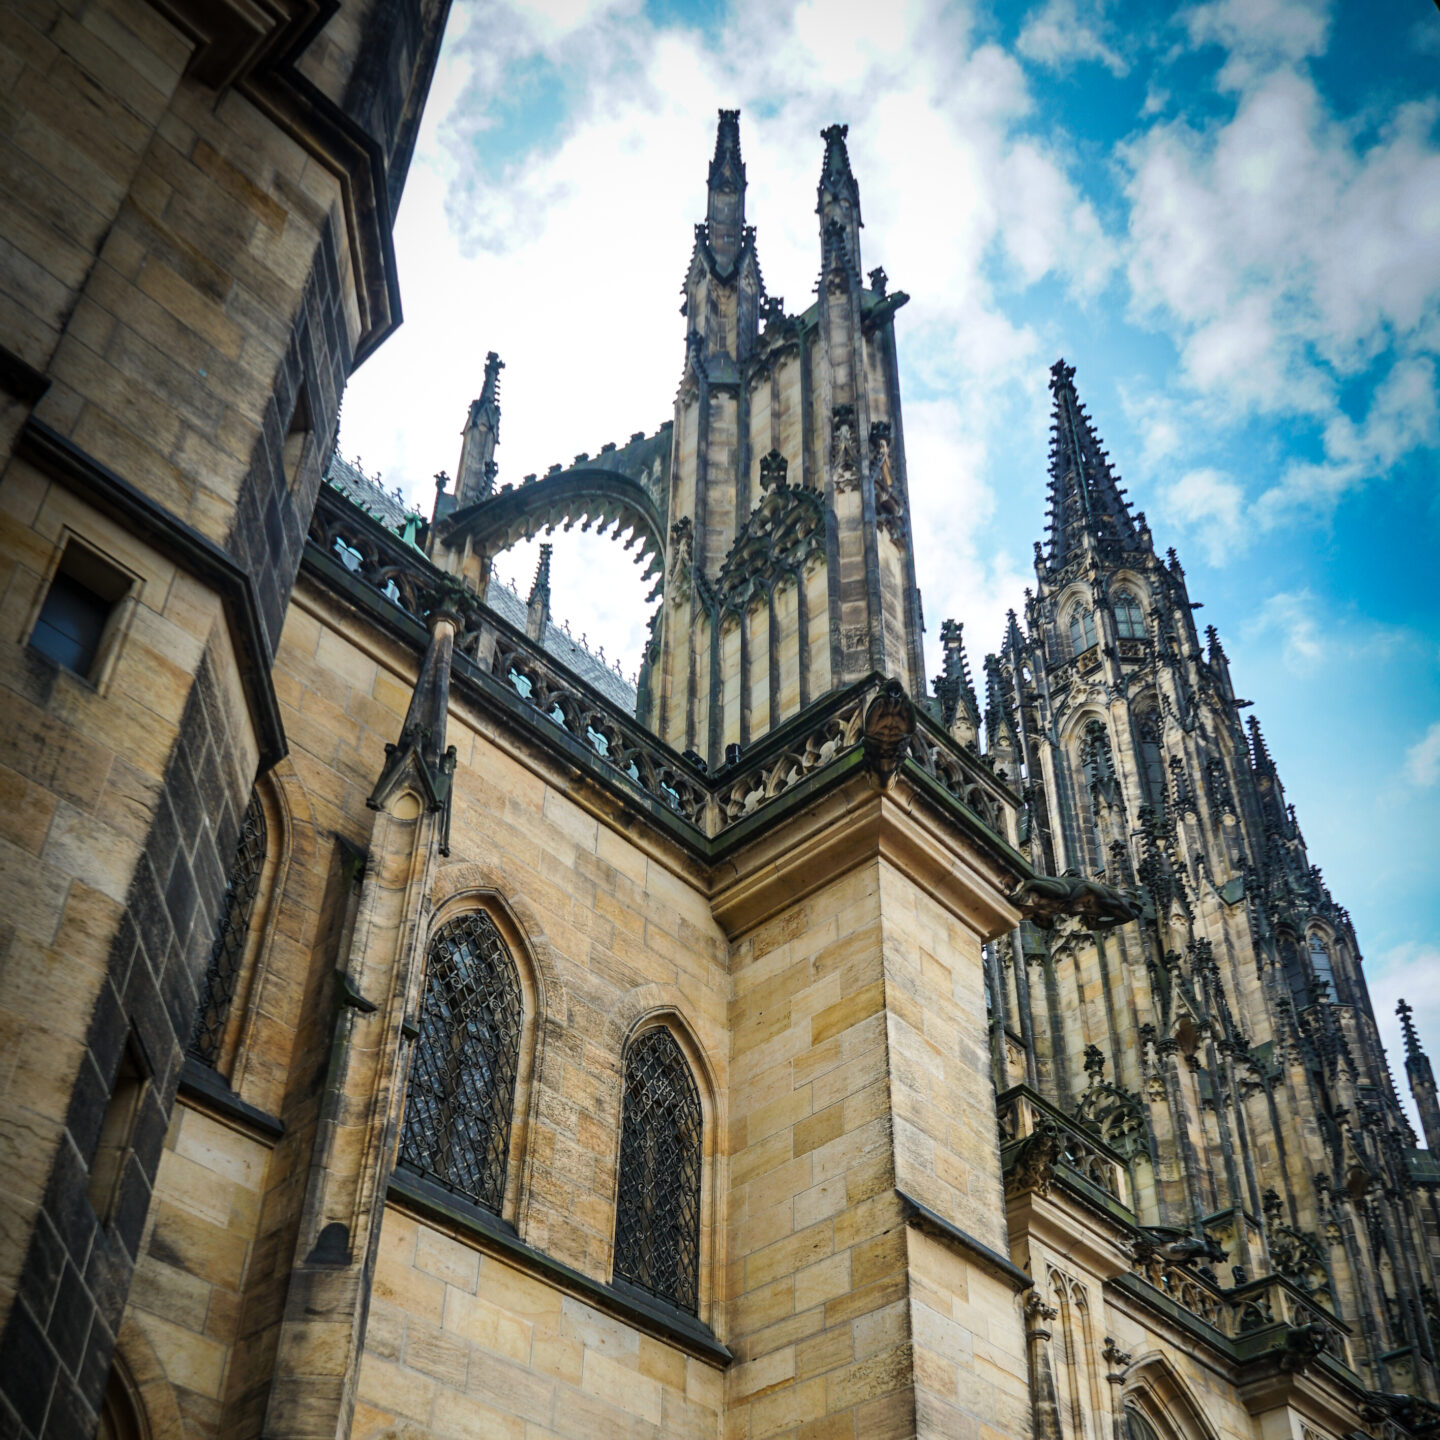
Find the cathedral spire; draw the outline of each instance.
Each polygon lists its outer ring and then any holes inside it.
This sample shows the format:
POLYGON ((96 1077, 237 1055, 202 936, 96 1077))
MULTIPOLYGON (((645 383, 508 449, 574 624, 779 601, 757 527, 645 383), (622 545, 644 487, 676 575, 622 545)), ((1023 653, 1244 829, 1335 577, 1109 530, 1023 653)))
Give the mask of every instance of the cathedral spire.
POLYGON ((498 394, 499 372, 505 366, 495 351, 487 353, 481 394, 471 405, 462 434, 462 445, 455 490, 455 504, 457 508, 466 506, 486 497, 493 491, 497 467, 493 458, 498 441, 500 410, 498 394))
POLYGON ((706 233, 709 245, 719 271, 726 275, 733 269, 740 251, 745 225, 745 167, 741 158, 739 123, 740 110, 719 110, 715 152, 709 167, 706 233))
POLYGON ((1429 1059, 1422 1048, 1414 1027, 1412 1007, 1403 998, 1398 1001, 1396 1012, 1400 1019, 1406 1047, 1406 1072, 1420 1117, 1428 1148, 1432 1153, 1440 1154, 1440 1097, 1429 1059))
POLYGON ((1046 560, 1051 567, 1063 566, 1080 551, 1086 536, 1103 549, 1131 550, 1139 544, 1139 536, 1130 509, 1084 407, 1080 404, 1074 385, 1075 368, 1061 359, 1052 366, 1050 385, 1054 398, 1049 496, 1049 545, 1046 560))
POLYGON ((820 220, 822 248, 833 245, 832 226, 837 224, 851 270, 857 276, 862 272, 858 231, 862 224, 858 183, 851 169, 846 142, 849 125, 833 124, 821 132, 826 146, 818 192, 816 212, 820 220))

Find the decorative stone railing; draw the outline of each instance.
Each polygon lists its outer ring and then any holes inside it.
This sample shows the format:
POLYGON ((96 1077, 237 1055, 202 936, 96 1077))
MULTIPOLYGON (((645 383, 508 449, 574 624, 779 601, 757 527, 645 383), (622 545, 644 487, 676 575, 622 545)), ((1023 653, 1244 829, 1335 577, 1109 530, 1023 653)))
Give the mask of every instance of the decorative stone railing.
POLYGON ((1016 1085, 998 1097, 997 1106, 1002 1162, 1008 1194, 1030 1190, 1046 1195, 1056 1179, 1078 1178, 1127 1210, 1130 1206, 1128 1172, 1121 1157, 1070 1117, 1024 1085, 1016 1085))
MULTIPOLYGON (((383 613, 418 626, 440 605, 459 610, 463 619, 455 647, 455 673, 485 675, 534 712, 536 719, 566 734, 607 778, 648 797, 699 835, 712 840, 863 745, 862 721, 885 683, 878 678, 822 698, 799 717, 768 734, 732 764, 711 772, 677 754, 630 716, 462 589, 457 579, 327 485, 321 491, 310 530, 310 558, 338 582, 365 596, 383 613)), ((914 729, 900 758, 914 764, 954 801, 1004 842, 1012 834, 1015 798, 978 757, 961 749, 946 732, 916 707, 914 729)))
POLYGON ((1162 1253, 1138 1246, 1132 1261, 1132 1273, 1188 1312, 1222 1333, 1226 1333, 1227 1307, 1225 1294, 1214 1280, 1197 1272, 1190 1264, 1167 1260, 1162 1253))
POLYGON ((1278 1274, 1258 1278, 1225 1293, 1226 1319, 1223 1328, 1245 1355, 1287 1345, 1298 1362, 1323 1353, 1346 1365, 1350 1366, 1349 1327, 1288 1280, 1278 1274))

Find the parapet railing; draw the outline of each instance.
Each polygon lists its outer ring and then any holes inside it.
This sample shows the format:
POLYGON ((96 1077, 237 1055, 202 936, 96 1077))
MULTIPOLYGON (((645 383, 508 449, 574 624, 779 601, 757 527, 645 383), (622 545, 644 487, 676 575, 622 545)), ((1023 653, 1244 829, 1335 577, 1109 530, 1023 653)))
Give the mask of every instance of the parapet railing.
MULTIPOLYGON (((463 608, 465 619, 455 645, 456 674, 489 677, 538 721, 564 734, 600 775, 629 791, 638 792, 700 837, 714 841, 764 807, 862 746, 862 724, 868 705, 884 683, 880 676, 830 694, 760 739, 734 763, 712 771, 680 755, 521 632, 498 617, 476 598, 463 608)), ((428 611, 443 603, 454 605, 456 581, 410 544, 359 509, 333 487, 323 485, 310 528, 308 557, 316 568, 399 625, 423 626, 428 611)), ((1015 798, 979 757, 966 751, 918 707, 906 757, 954 801, 1004 843, 1012 833, 1015 798)))
POLYGON ((1013 1086, 996 1099, 1002 1162, 1008 1191, 1034 1189, 1045 1195, 1054 1179, 1078 1178, 1127 1210, 1131 1208, 1129 1174, 1123 1159, 1086 1128, 1024 1084, 1013 1086))

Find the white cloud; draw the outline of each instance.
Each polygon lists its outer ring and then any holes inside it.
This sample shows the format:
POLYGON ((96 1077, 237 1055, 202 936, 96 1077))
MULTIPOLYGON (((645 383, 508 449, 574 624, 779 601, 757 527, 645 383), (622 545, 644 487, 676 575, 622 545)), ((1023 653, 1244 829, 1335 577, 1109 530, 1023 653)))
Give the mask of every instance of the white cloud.
POLYGON ((1271 594, 1242 630, 1248 640, 1278 640, 1280 662, 1294 675, 1304 677, 1316 674, 1322 666, 1363 659, 1371 663, 1408 641, 1405 631, 1334 611, 1308 587, 1271 594))
POLYGON ((1328 513, 1346 492, 1386 473, 1415 449, 1437 443, 1433 354, 1440 342, 1440 149, 1433 138, 1440 106, 1432 102, 1402 105, 1375 131, 1333 117, 1303 62, 1326 46, 1328 6, 1270 0, 1220 0, 1183 16, 1192 42, 1224 44, 1239 68, 1228 65, 1219 78, 1238 92, 1231 118, 1202 124, 1185 117, 1154 124, 1122 148, 1130 207, 1127 267, 1132 317, 1171 335, 1178 345, 1182 388, 1218 433, 1250 418, 1298 417, 1316 426, 1323 453, 1271 480, 1254 520, 1265 527, 1281 523, 1298 508, 1328 513), (1376 376, 1364 410, 1341 398, 1348 382, 1376 376))
MULTIPOLYGON (((748 204, 768 288, 798 311, 808 305, 819 263, 814 202, 824 124, 846 120, 866 220, 863 258, 917 298, 900 316, 908 466, 917 521, 929 530, 920 556, 927 613, 966 615, 978 650, 998 643, 1002 591, 1015 603, 1022 581, 1007 558, 979 555, 972 530, 992 506, 996 456, 1013 452, 1018 413, 1043 475, 1045 352, 1034 330, 1007 317, 998 286, 1023 287, 1053 276, 1075 294, 1095 295, 1115 272, 1116 248, 1069 173, 1063 141, 1034 136, 1028 76, 1012 54, 971 36, 969 9, 916 2, 838 25, 821 0, 778 9, 738 0, 723 50, 694 30, 655 27, 622 5, 561 5, 542 28, 495 0, 457 7, 461 28, 447 43, 396 230, 407 324, 356 376, 345 404, 344 445, 428 507, 434 471, 455 468, 461 423, 489 348, 504 357, 499 478, 510 482, 669 419, 684 346, 678 291, 704 201, 717 107, 741 106, 748 204), (565 67, 567 108, 545 143, 524 145, 505 164, 481 160, 510 144, 506 76, 541 52, 565 67), (969 559, 958 565, 927 538, 939 532, 969 559), (486 36, 502 37, 503 62, 486 47, 486 36)), ((633 669, 643 640, 642 590, 628 559, 613 547, 556 536, 554 607, 633 669)), ((499 566, 524 591, 533 568, 533 548, 521 548, 499 566)))
POLYGON ((1327 0, 1214 0, 1182 12, 1178 19, 1187 29, 1193 45, 1218 44, 1230 52, 1226 67, 1221 76, 1221 84, 1238 85, 1245 82, 1254 67, 1295 64, 1326 51, 1331 7, 1327 0))
POLYGON ((1015 44, 1019 53, 1049 68, 1062 72, 1086 61, 1097 62, 1119 77, 1128 73, 1128 61, 1102 38, 1106 28, 1103 2, 1087 5, 1088 14, 1083 15, 1078 0, 1046 0, 1045 4, 1030 14, 1015 44))
POLYGON ((1440 722, 1436 722, 1429 727, 1424 736, 1407 750, 1405 768, 1408 779, 1417 786, 1428 788, 1440 781, 1440 722))
POLYGON ((1186 472, 1162 490, 1161 496, 1166 518, 1196 532, 1205 548, 1210 563, 1218 566, 1245 549, 1250 538, 1244 523, 1244 489, 1228 474, 1212 468, 1200 468, 1186 472))

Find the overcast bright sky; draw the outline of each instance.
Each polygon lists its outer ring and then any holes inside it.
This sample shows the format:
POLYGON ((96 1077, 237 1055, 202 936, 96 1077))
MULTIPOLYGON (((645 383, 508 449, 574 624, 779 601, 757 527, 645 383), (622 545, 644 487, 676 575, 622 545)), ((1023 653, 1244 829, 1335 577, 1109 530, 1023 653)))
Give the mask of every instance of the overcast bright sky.
MULTIPOLYGON (((1431 0, 1217 0, 1192 6, 1099 0, 938 4, 839 0, 555 0, 529 5, 457 0, 400 214, 396 237, 406 324, 357 374, 346 397, 340 447, 429 513, 436 470, 455 471, 461 425, 490 348, 503 356, 500 481, 513 481, 670 419, 684 351, 679 290, 704 202, 717 108, 739 106, 752 222, 768 290, 805 309, 819 270, 814 198, 825 124, 844 120, 862 196, 864 260, 913 297, 897 321, 908 464, 933 673, 942 618, 962 619, 975 666, 1032 579, 1031 543, 1043 535, 1049 363, 1064 354, 1106 445, 1161 546, 1177 546, 1204 623, 1219 627, 1240 693, 1252 699, 1311 848, 1338 900, 1351 908, 1403 1093, 1394 1000, 1405 993, 1440 1065, 1440 559, 1436 357, 1440 347, 1440 14, 1431 0)), ((633 673, 649 612, 636 568, 606 541, 567 535, 556 544, 555 612, 633 673)), ((524 593, 534 569, 533 543, 499 562, 524 593)))

